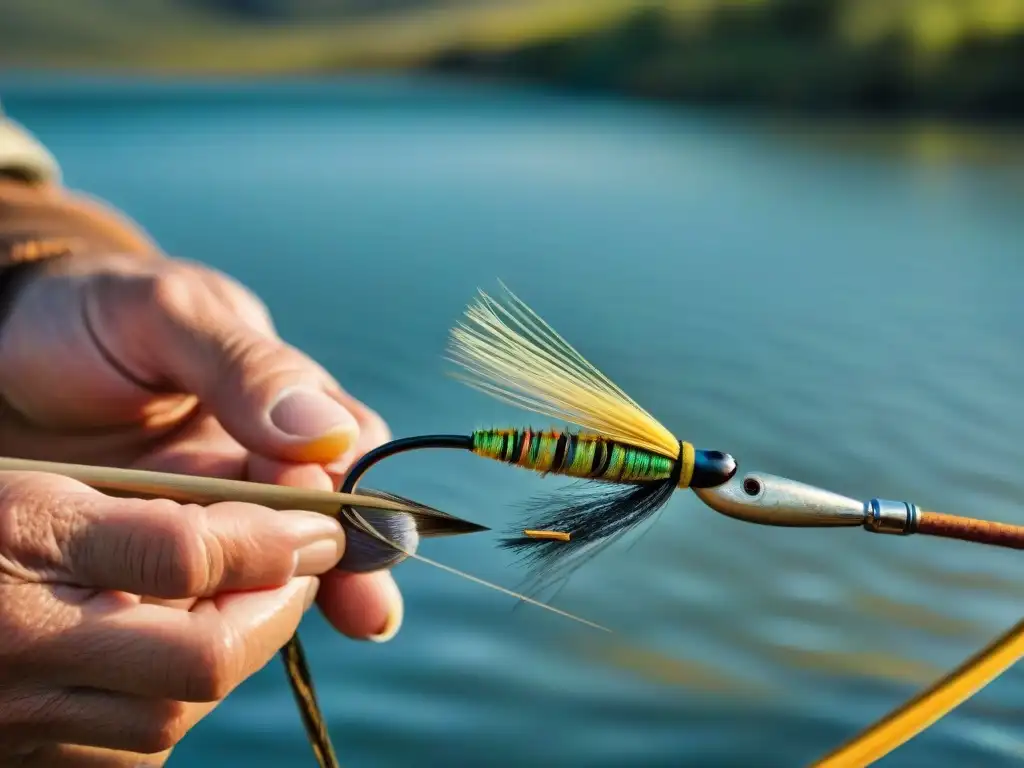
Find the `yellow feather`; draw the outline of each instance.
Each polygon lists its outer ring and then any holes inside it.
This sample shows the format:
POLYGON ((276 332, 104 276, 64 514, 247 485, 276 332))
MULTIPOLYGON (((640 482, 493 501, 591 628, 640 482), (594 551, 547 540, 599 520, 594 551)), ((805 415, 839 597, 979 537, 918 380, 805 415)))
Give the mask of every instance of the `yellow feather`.
POLYGON ((450 359, 469 372, 458 377, 471 386, 508 403, 551 417, 560 418, 608 438, 672 458, 679 455, 679 442, 677 438, 585 359, 535 313, 503 285, 508 298, 504 305, 483 292, 466 310, 466 323, 460 322, 451 334, 450 359))

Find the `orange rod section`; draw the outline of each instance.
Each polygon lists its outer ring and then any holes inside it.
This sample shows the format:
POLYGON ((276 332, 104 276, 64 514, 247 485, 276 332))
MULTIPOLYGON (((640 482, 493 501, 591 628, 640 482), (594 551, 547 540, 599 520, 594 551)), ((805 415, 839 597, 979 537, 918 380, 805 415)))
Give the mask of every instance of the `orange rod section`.
POLYGON ((986 521, 931 511, 919 510, 916 533, 1016 549, 1024 549, 1024 526, 986 521))

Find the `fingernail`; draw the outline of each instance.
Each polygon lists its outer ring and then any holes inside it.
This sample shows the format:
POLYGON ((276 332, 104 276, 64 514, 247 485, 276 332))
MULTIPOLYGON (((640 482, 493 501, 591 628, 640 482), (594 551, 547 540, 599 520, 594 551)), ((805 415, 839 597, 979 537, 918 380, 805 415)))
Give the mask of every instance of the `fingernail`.
POLYGON ((290 436, 307 439, 313 439, 342 434, 354 437, 358 434, 358 424, 347 409, 323 392, 314 389, 302 388, 286 390, 271 409, 269 416, 272 423, 279 429, 290 436))
POLYGON ((304 612, 308 611, 313 604, 317 595, 319 586, 319 579, 315 578, 311 578, 304 599, 304 612))
POLYGON ((299 549, 296 553, 296 560, 294 576, 317 576, 331 569, 340 559, 342 551, 338 541, 330 539, 323 539, 299 549))
POLYGON ((390 587, 392 594, 389 614, 384 626, 380 632, 374 635, 370 635, 367 639, 372 642, 379 643, 384 643, 389 641, 395 637, 402 625, 404 617, 404 602, 396 584, 391 580, 390 587))

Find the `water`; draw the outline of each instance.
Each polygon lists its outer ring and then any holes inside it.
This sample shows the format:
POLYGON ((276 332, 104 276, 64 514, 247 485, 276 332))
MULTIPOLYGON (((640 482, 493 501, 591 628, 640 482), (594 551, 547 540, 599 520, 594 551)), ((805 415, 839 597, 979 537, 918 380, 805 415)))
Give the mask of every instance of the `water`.
MULTIPOLYGON (((788 475, 859 497, 910 498, 927 507, 1024 523, 1024 336, 1024 167, 1020 141, 934 126, 814 126, 517 90, 398 80, 239 86, 92 83, 70 86, 45 80, 20 82, 1 92, 8 112, 32 127, 61 160, 69 183, 104 197, 134 216, 170 251, 226 269, 265 298, 286 338, 325 363, 344 385, 383 414, 397 436, 529 422, 530 418, 467 389, 444 375, 445 334, 476 290, 503 280, 666 425, 697 445, 732 451, 745 467, 788 475)), ((413 561, 395 570, 407 599, 407 622, 396 641, 381 647, 344 640, 313 614, 301 628, 343 765, 794 766, 807 764, 909 696, 1024 615, 1024 561, 1019 554, 941 540, 884 538, 853 531, 799 532, 751 527, 720 517, 680 492, 648 534, 578 571, 556 604, 616 629, 611 639, 413 561)), ((312 761, 280 666, 276 660, 238 690, 184 741, 170 764, 272 766, 312 761)), ((399 458, 374 469, 371 483, 502 528, 526 498, 557 483, 444 452, 399 458)), ((1024 752, 1024 675, 1015 669, 883 763, 892 766, 1012 765, 1024 752)), ((429 544, 425 555, 515 588, 523 577, 489 534, 429 544)))

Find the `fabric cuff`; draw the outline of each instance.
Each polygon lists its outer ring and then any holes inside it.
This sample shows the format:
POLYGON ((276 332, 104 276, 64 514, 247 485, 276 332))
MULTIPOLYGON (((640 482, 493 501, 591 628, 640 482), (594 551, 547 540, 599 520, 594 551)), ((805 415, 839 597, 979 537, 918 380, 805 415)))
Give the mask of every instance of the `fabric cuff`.
POLYGON ((4 116, 0 110, 0 174, 5 174, 24 179, 32 183, 50 183, 59 184, 61 180, 61 173, 59 165, 54 157, 34 136, 13 120, 4 116))

